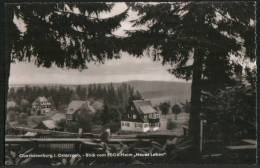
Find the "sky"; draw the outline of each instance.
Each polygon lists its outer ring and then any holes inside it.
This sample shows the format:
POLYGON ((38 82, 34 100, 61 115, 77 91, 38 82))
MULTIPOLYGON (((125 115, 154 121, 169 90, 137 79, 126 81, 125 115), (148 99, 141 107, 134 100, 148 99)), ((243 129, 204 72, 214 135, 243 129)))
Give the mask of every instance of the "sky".
MULTIPOLYGON (((88 69, 82 71, 76 70, 71 70, 58 68, 54 66, 50 68, 38 67, 32 63, 24 62, 11 63, 11 68, 9 80, 9 84, 47 84, 51 83, 56 84, 79 84, 98 83, 117 82, 121 82, 135 80, 158 81, 170 81, 185 82, 185 80, 178 79, 168 72, 167 70, 170 66, 162 66, 160 62, 155 62, 147 56, 140 58, 136 58, 126 53, 122 53, 121 59, 113 60, 109 60, 103 64, 88 64, 88 69)), ((121 23, 121 27, 113 33, 117 35, 125 36, 124 30, 133 30, 132 24, 129 21, 134 19, 138 16, 133 11, 129 11, 129 15, 128 19, 121 23)), ((100 17, 109 17, 120 13, 126 9, 126 5, 123 3, 116 3, 110 14, 106 13, 102 13, 100 17)), ((14 17, 14 22, 21 31, 22 32, 26 31, 26 25, 20 20, 14 17)), ((77 10, 73 11, 77 13, 77 10)))
POLYGON ((76 70, 71 70, 63 69, 55 67, 49 68, 37 67, 31 63, 25 63, 11 64, 11 69, 9 81, 10 84, 44 84, 50 83, 55 84, 78 84, 97 83, 120 82, 135 80, 158 81, 171 81, 184 82, 184 80, 177 79, 171 74, 166 70, 170 67, 162 66, 160 62, 154 62, 148 57, 139 58, 135 58, 123 52, 121 59, 115 60, 109 60, 104 64, 89 64, 87 69, 82 71, 76 70))

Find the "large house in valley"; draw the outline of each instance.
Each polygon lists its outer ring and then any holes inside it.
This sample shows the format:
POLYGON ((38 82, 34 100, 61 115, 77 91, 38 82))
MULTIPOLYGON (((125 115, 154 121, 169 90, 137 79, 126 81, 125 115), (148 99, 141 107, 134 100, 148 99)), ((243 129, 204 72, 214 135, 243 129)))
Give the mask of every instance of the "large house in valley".
POLYGON ((154 108, 149 100, 134 100, 131 104, 130 108, 127 112, 126 115, 123 116, 121 122, 121 130, 124 131, 143 132, 151 131, 155 131, 159 129, 160 127, 160 115, 158 111, 154 108))
POLYGON ((90 105, 89 101, 74 100, 73 102, 72 100, 68 106, 66 114, 66 122, 69 123, 74 122, 72 121, 77 121, 79 116, 80 115, 78 115, 81 110, 84 109, 90 112, 90 113, 94 113, 95 111, 95 109, 90 105))
POLYGON ((41 115, 51 112, 51 109, 52 105, 46 97, 42 96, 43 97, 38 97, 32 104, 32 113, 37 115, 41 115))

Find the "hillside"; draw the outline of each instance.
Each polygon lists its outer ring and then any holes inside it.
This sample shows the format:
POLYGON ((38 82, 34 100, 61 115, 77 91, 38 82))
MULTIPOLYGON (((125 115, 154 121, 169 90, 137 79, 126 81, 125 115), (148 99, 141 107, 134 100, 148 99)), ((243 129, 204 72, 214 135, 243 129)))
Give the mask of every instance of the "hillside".
POLYGON ((132 85, 135 89, 140 91, 144 98, 148 99, 152 99, 151 100, 153 104, 158 104, 161 102, 166 101, 170 101, 171 103, 180 102, 185 102, 186 100, 190 100, 191 88, 191 83, 170 82, 165 81, 129 81, 128 84, 132 85))
MULTIPOLYGON (((141 93, 143 97, 147 99, 151 99, 152 103, 155 105, 161 103, 159 102, 169 101, 172 103, 181 102, 185 102, 186 100, 190 100, 191 88, 191 83, 172 82, 168 81, 144 81, 138 80, 136 81, 132 81, 122 82, 132 86, 141 93)), ((32 87, 49 87, 47 88, 53 87, 57 87, 61 86, 68 87, 72 89, 75 89, 77 85, 56 84, 27 84, 27 86, 32 87)), ((23 87, 26 85, 10 85, 10 87, 16 87, 14 88, 23 87)), ((115 86, 119 86, 123 83, 114 83, 115 86)), ((102 83, 103 86, 110 84, 111 83, 102 83)), ((87 84, 83 85, 81 85, 82 87, 87 86, 89 85, 87 84)))

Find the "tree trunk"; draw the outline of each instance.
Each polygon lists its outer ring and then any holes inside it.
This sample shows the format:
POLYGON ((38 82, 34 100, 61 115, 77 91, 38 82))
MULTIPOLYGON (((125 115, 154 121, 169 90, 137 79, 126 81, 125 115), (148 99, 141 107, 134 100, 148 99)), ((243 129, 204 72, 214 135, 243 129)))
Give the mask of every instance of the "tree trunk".
POLYGON ((203 51, 200 49, 195 49, 194 51, 194 55, 193 72, 192 77, 191 96, 191 100, 190 115, 189 130, 189 134, 192 138, 192 157, 194 161, 198 161, 200 154, 199 146, 200 142, 200 117, 201 103, 200 98, 201 100, 201 85, 202 69, 202 65, 203 51))
MULTIPOLYGON (((11 52, 9 42, 7 39, 9 33, 7 27, 10 20, 8 20, 6 15, 5 19, 1 20, 3 26, 0 29, 2 39, 1 37, 0 48, 0 52, 1 50, 0 57, 0 94, 2 101, 0 101, 0 110, 1 108, 0 117, 1 121, 0 132, 0 137, 2 137, 0 143, 1 144, 0 149, 0 165, 4 165, 5 146, 5 136, 6 116, 6 110, 8 91, 8 82, 10 71, 10 58, 11 52)), ((5 16, 7 13, 12 15, 7 17, 12 18, 13 18, 13 13, 5 8, 4 9, 4 5, 1 5, 1 9, 0 9, 2 16, 5 16)))

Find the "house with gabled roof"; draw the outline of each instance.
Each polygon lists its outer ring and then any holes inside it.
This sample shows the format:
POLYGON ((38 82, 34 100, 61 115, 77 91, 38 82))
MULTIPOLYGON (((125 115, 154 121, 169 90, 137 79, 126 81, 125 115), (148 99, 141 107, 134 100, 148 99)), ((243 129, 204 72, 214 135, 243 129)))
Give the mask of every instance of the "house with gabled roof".
POLYGON ((150 100, 135 100, 131 103, 130 107, 127 112, 122 118, 121 123, 121 130, 124 131, 143 132, 151 131, 155 131, 159 129, 160 127, 160 115, 158 111, 153 107, 150 100))
POLYGON ((51 120, 45 120, 43 121, 35 128, 40 129, 53 130, 57 130, 58 128, 58 126, 57 126, 55 121, 51 120))
POLYGON ((41 115, 51 112, 51 109, 52 105, 46 97, 42 96, 40 97, 38 97, 32 104, 32 114, 41 115))
POLYGON ((77 121, 79 116, 80 115, 78 115, 81 110, 84 109, 91 113, 94 113, 95 111, 95 109, 90 105, 89 101, 75 100, 73 100, 73 102, 72 100, 68 106, 66 114, 66 122, 69 123, 74 122, 72 121, 77 121))
POLYGON ((66 118, 65 114, 63 113, 55 113, 54 115, 50 117, 50 119, 56 122, 58 122, 62 120, 65 120, 66 118))

